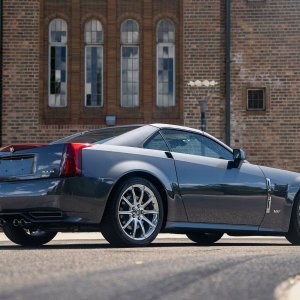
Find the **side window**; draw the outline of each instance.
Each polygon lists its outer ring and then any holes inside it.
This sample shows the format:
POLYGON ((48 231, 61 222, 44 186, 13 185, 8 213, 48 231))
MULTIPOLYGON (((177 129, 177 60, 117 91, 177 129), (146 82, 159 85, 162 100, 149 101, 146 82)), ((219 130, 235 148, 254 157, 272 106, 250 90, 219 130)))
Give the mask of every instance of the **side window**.
POLYGON ((174 152, 202 156, 216 158, 221 159, 232 160, 232 153, 218 143, 203 135, 190 132, 177 130, 166 129, 161 131, 162 133, 172 151, 174 152))
POLYGON ((169 151, 169 150, 165 142, 160 134, 161 133, 157 133, 152 137, 144 144, 144 148, 149 149, 165 151, 169 151))
POLYGON ((204 151, 202 155, 207 157, 218 158, 228 160, 232 161, 233 157, 232 153, 225 148, 220 144, 209 138, 205 136, 200 135, 201 139, 201 143, 204 151))

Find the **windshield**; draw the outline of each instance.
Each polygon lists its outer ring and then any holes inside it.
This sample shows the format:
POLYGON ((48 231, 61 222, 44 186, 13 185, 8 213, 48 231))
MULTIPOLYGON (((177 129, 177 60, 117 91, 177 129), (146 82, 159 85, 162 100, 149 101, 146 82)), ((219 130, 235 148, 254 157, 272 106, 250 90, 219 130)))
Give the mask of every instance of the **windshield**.
POLYGON ((67 143, 84 143, 101 144, 106 142, 110 140, 115 137, 119 136, 125 133, 133 130, 140 127, 142 127, 138 125, 133 125, 135 126, 127 126, 113 127, 100 129, 96 130, 88 131, 77 133, 74 134, 59 140, 53 142, 50 144, 67 143))

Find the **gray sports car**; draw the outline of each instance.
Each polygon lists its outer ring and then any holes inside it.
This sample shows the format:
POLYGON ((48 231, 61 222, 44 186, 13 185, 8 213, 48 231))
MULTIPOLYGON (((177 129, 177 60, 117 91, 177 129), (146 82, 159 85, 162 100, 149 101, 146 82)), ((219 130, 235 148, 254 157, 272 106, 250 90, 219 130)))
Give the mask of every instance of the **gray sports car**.
POLYGON ((210 245, 220 239, 224 233, 232 235, 283 235, 293 244, 300 245, 300 174, 251 164, 246 159, 245 153, 240 149, 233 150, 215 138, 204 132, 184 127, 160 124, 113 127, 78 133, 46 145, 37 144, 13 145, 2 148, 0 154, 0 223, 6 236, 15 243, 27 246, 36 246, 44 244, 53 239, 57 232, 78 231, 99 231, 114 246, 145 246, 152 242, 159 232, 184 233, 193 241, 201 245, 210 245))

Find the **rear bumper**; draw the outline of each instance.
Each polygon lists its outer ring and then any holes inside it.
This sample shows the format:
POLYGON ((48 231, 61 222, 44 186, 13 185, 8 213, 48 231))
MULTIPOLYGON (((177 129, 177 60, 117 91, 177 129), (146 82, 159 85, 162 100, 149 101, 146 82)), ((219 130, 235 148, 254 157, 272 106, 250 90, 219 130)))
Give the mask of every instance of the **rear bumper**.
POLYGON ((10 221, 14 217, 19 216, 33 223, 41 223, 45 224, 49 223, 62 224, 60 223, 77 224, 100 224, 111 184, 91 178, 79 177, 73 177, 71 178, 28 180, 13 182, 0 182, 0 218, 10 221))

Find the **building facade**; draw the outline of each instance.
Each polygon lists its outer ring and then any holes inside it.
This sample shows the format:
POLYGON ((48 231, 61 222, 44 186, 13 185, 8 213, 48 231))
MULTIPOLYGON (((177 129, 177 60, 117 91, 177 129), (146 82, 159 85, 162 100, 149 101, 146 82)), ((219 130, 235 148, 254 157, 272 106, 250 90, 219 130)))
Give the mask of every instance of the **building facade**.
POLYGON ((74 132, 102 127, 111 122, 117 125, 158 122, 178 124, 200 128, 201 112, 205 107, 206 130, 220 139, 230 141, 232 147, 241 147, 245 149, 251 162, 300 171, 300 162, 298 155, 300 148, 299 118, 300 76, 300 1, 294 0, 141 0, 2 0, 2 62, 1 143, 48 142, 74 132), (209 88, 188 86, 189 81, 215 80, 219 85, 209 88), (231 57, 225 55, 229 48, 231 57), (228 12, 228 2, 232 8, 228 12), (230 134, 226 138, 226 128, 230 134))

